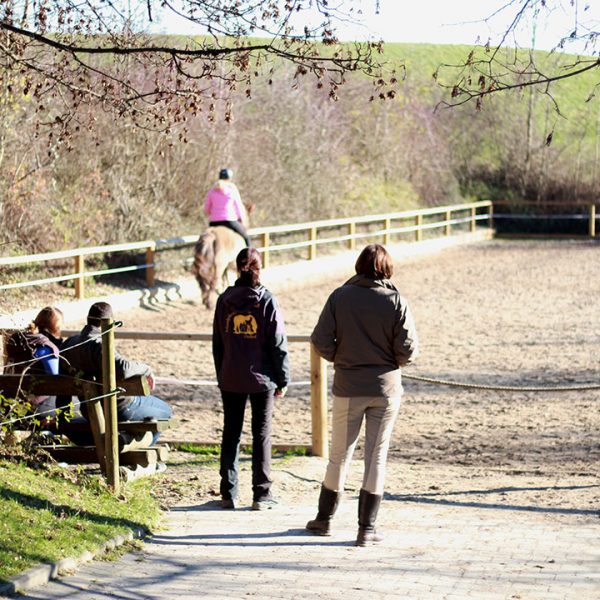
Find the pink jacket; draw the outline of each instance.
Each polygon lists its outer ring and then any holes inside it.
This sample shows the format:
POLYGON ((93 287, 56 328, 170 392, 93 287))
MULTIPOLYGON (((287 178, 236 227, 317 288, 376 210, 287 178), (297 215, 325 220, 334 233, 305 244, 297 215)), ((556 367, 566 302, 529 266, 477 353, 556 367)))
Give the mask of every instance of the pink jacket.
POLYGON ((210 221, 235 221, 242 220, 245 212, 238 189, 233 183, 228 183, 221 187, 216 186, 208 192, 204 205, 204 210, 210 221))

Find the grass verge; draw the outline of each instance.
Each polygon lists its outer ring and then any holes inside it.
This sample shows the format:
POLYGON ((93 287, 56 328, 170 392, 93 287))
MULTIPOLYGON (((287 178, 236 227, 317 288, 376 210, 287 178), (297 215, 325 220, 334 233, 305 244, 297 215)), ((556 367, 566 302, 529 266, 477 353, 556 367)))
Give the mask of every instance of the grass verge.
POLYGON ((76 557, 86 550, 94 551, 102 544, 116 536, 138 528, 149 531, 157 524, 160 513, 158 503, 151 494, 152 482, 150 478, 145 478, 129 483, 118 497, 113 495, 100 477, 78 473, 54 466, 41 469, 33 469, 22 463, 0 461, 0 581, 4 581, 28 568, 40 563, 53 562, 68 557, 76 557))
MULTIPOLYGON (((197 444, 189 442, 175 442, 170 444, 179 451, 204 456, 209 456, 218 457, 220 454, 220 445, 211 445, 197 444)), ((310 456, 310 449, 306 446, 295 446, 283 445, 282 447, 274 446, 272 450, 273 457, 310 456)), ((252 455, 252 445, 240 444, 240 453, 252 455)))

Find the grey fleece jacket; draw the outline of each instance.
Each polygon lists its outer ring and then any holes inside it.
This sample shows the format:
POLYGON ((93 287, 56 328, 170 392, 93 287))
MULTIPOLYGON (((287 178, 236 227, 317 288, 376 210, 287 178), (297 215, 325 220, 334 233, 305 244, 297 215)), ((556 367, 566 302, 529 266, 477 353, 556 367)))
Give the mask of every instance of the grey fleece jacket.
POLYGON ((406 301, 389 280, 376 280, 357 274, 329 296, 310 339, 318 354, 334 364, 333 394, 344 397, 370 396, 399 397, 402 393, 401 374, 400 367, 409 363, 418 355, 418 340, 413 317, 406 301))

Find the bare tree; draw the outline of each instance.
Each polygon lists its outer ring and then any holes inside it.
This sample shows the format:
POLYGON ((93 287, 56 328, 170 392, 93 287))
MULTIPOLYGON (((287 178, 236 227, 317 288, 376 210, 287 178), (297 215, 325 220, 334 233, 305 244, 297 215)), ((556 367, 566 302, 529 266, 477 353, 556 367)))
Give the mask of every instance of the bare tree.
POLYGON ((88 107, 129 116, 137 126, 167 131, 201 112, 213 117, 220 107, 225 121, 232 118, 231 92, 240 88, 251 98, 253 81, 260 75, 270 75, 282 64, 293 64, 292 81, 312 74, 316 86, 327 90, 330 98, 335 99, 349 72, 361 72, 372 80, 377 98, 393 97, 395 77, 383 78, 380 58, 381 42, 339 44, 334 25, 341 19, 355 19, 361 3, 357 0, 339 0, 333 8, 327 0, 149 0, 133 3, 122 0, 2 0, 0 4, 0 57, 7 77, 18 72, 20 81, 12 90, 31 98, 40 114, 41 123, 61 128, 64 140, 75 127, 89 126, 95 119, 88 107), (159 13, 164 17, 174 16, 197 28, 199 34, 193 37, 150 34, 159 13))
MULTIPOLYGON (((552 98, 553 86, 561 80, 591 74, 594 78, 591 82, 588 99, 593 97, 600 84, 600 47, 600 23, 597 16, 590 15, 591 2, 585 0, 506 0, 484 21, 488 22, 501 17, 508 18, 508 25, 504 27, 499 41, 488 40, 471 50, 463 63, 441 65, 433 75, 443 87, 449 89, 451 98, 442 104, 454 106, 474 101, 479 109, 485 97, 512 90, 519 90, 536 87, 552 98), (575 53, 562 60, 548 61, 546 53, 532 53, 531 49, 535 44, 535 30, 537 25, 555 13, 561 13, 572 26, 558 34, 550 54, 557 54, 562 50, 575 53), (533 32, 531 47, 519 48, 518 33, 525 26, 533 32)), ((555 109, 559 112, 559 106, 555 102, 555 109)), ((548 144, 552 140, 549 133, 548 144)))

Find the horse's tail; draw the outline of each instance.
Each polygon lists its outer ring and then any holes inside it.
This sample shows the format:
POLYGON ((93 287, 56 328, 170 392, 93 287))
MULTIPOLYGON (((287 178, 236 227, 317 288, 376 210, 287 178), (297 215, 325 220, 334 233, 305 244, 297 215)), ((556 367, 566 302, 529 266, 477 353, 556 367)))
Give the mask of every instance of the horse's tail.
POLYGON ((202 289, 209 289, 214 286, 215 272, 214 274, 215 258, 215 247, 216 237, 213 230, 209 229, 200 236, 195 245, 194 259, 192 269, 194 275, 202 289))

